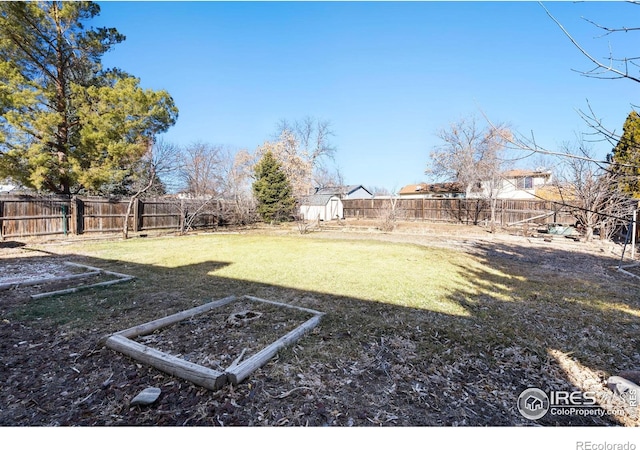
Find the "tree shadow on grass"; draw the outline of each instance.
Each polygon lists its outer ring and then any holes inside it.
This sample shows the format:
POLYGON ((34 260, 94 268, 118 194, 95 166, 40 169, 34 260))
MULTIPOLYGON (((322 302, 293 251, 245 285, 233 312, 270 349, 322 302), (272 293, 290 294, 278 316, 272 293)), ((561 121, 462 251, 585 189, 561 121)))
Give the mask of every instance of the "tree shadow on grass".
MULTIPOLYGON (((16 290, 10 303, 3 298, 1 331, 0 402, 8 406, 0 411, 0 425, 122 425, 365 426, 369 425, 408 426, 619 425, 614 418, 567 416, 547 416, 533 423, 517 412, 516 401, 523 389, 536 386, 546 391, 581 389, 580 383, 558 362, 556 351, 603 377, 638 365, 638 287, 617 274, 604 271, 605 277, 585 282, 585 278, 560 271, 549 273, 547 262, 568 257, 563 251, 525 248, 517 245, 485 244, 474 251, 479 265, 458 268, 467 282, 446 296, 464 308, 468 315, 454 315, 321 292, 222 277, 216 273, 229 262, 211 261, 171 268, 79 256, 70 257, 77 262, 136 276, 135 281, 37 301, 29 300, 27 291, 16 290), (100 345, 105 335, 230 295, 251 295, 302 306, 326 312, 319 327, 251 375, 243 384, 210 391, 146 366, 100 345), (149 407, 129 407, 130 399, 147 386, 159 386, 163 392, 158 402, 149 407)), ((593 257, 594 267, 607 267, 609 259, 593 257)), ((590 264, 579 256, 575 263, 590 264)))

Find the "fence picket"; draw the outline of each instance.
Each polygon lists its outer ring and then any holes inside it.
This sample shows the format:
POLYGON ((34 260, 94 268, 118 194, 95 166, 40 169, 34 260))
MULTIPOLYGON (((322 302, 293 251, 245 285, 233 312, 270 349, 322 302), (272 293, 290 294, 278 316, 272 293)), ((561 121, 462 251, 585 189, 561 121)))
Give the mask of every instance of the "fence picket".
MULTIPOLYGON (((409 220, 432 222, 477 224, 490 221, 490 209, 487 201, 480 199, 459 199, 439 198, 405 199, 401 198, 397 200, 396 207, 397 216, 409 220)), ((499 226, 530 219, 545 212, 555 212, 552 216, 542 221, 542 223, 556 222, 565 223, 574 223, 575 219, 568 209, 560 207, 552 202, 537 200, 500 200, 497 206, 496 216, 499 226)), ((373 200, 355 199, 343 199, 344 219, 379 219, 385 209, 390 207, 390 200, 378 198, 373 200)))
MULTIPOLYGON (((90 197, 69 197, 46 196, 7 195, 0 197, 0 239, 61 234, 110 233, 122 231, 128 199, 121 199, 90 197)), ((182 219, 180 203, 173 199, 138 199, 129 218, 130 229, 139 232, 150 230, 178 230, 182 219)), ((218 224, 222 204, 213 201, 192 226, 199 228, 211 228, 218 224)), ((184 205, 188 205, 189 200, 184 200, 184 205)))

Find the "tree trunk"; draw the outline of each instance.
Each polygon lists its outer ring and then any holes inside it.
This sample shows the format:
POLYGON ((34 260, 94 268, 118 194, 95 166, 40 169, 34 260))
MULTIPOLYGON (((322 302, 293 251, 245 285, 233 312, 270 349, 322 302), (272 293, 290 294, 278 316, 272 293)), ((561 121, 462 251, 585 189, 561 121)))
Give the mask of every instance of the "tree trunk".
POLYGON ((496 228, 496 216, 497 202, 497 198, 492 198, 491 201, 491 218, 491 222, 490 229, 491 233, 494 233, 496 228))
POLYGON ((587 242, 591 242, 594 233, 594 229, 593 225, 587 224, 585 226, 585 241, 587 242))
POLYGON ((155 170, 152 169, 149 181, 147 185, 131 197, 129 201, 124 219, 123 230, 123 239, 128 239, 128 235, 129 229, 128 222, 134 202, 145 192, 151 188, 155 179, 155 170))

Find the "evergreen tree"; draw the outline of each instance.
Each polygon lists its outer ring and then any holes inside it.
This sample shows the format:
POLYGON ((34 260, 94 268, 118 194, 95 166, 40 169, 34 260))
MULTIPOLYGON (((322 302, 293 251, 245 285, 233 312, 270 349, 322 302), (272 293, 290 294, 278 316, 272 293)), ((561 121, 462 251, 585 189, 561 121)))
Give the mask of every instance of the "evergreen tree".
POLYGON ((100 62, 102 55, 125 38, 113 28, 92 28, 84 25, 100 12, 99 4, 91 2, 48 1, 44 2, 0 2, 0 177, 9 177, 26 186, 53 193, 68 194, 84 190, 99 191, 102 186, 119 183, 132 172, 132 168, 145 153, 155 134, 166 131, 177 119, 177 109, 167 91, 142 90, 137 79, 116 69, 104 70, 100 62))
POLYGON ((271 151, 267 151, 256 165, 255 170, 255 181, 252 186, 257 202, 257 211, 264 221, 286 221, 290 219, 295 207, 295 200, 292 194, 292 187, 287 177, 280 164, 274 156, 271 151))
POLYGON ((640 116, 633 110, 628 116, 623 126, 623 133, 611 156, 612 167, 612 171, 616 177, 618 185, 623 192, 637 198, 640 198, 640 116))

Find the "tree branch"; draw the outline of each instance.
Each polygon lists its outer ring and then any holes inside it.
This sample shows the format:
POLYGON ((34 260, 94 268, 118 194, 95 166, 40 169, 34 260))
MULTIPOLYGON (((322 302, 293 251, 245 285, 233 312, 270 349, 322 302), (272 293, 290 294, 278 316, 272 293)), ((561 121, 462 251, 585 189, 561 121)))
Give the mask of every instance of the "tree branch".
POLYGON ((616 78, 626 78, 640 83, 640 79, 629 74, 628 70, 622 71, 613 67, 613 62, 614 60, 611 56, 609 60, 609 66, 603 63, 592 55, 578 43, 570 33, 566 29, 547 9, 541 1, 539 3, 546 13, 557 25, 576 48, 588 59, 596 66, 592 71, 586 72, 581 72, 583 75, 596 78, 605 78, 607 77, 592 74, 591 72, 595 73, 595 71, 600 69, 604 71, 604 73, 610 73, 618 76, 616 78))

